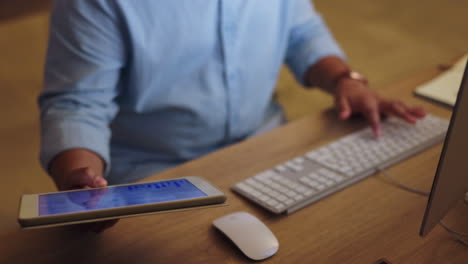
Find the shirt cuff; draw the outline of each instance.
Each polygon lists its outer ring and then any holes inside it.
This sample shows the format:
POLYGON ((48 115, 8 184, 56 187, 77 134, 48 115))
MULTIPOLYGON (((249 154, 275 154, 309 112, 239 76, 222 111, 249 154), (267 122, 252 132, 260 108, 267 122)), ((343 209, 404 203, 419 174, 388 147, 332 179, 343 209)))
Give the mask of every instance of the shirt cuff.
POLYGON ((110 153, 109 148, 110 130, 107 128, 100 129, 85 123, 69 121, 65 121, 59 122, 55 120, 53 121, 47 121, 43 120, 41 130, 41 139, 40 162, 44 170, 48 172, 51 161, 59 154, 64 151, 77 148, 86 149, 93 152, 99 156, 104 160, 105 171, 104 176, 106 176, 110 169, 110 153))

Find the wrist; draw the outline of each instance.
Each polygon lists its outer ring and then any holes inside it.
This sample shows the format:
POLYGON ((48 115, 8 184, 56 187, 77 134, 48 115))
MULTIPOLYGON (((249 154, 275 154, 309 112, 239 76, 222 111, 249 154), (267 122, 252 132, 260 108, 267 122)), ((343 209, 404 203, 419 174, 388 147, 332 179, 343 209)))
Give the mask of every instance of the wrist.
POLYGON ((349 65, 344 61, 340 58, 332 56, 326 57, 320 60, 315 64, 309 68, 306 74, 305 84, 309 87, 318 87, 330 93, 334 93, 338 79, 345 78, 343 77, 351 71, 349 65))
POLYGON ((335 77, 332 83, 334 84, 332 85, 334 88, 335 90, 341 82, 349 80, 356 81, 361 83, 366 86, 368 86, 368 79, 363 75, 359 73, 354 71, 349 70, 344 72, 343 72, 335 77))

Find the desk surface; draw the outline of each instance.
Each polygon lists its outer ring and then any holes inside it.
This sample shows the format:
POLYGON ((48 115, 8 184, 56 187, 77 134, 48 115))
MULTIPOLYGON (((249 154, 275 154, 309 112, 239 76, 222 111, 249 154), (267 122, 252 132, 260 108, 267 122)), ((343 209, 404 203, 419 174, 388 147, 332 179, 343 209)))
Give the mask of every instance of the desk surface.
MULTIPOLYGON (((441 228, 437 226, 426 238, 420 238, 418 234, 427 198, 397 188, 381 180, 377 174, 288 216, 275 216, 230 191, 230 186, 238 181, 342 136, 366 125, 362 120, 340 122, 332 111, 327 110, 281 127, 276 130, 187 163, 146 180, 165 179, 193 175, 203 176, 227 193, 229 206, 200 210, 124 219, 111 229, 99 235, 76 233, 65 227, 23 231, 17 229, 0 236, 0 263, 241 263, 250 262, 233 245, 211 226, 213 220, 226 214, 242 210, 254 214, 266 223, 276 235, 280 243, 280 250, 267 263, 373 263, 382 257, 393 263, 465 263, 468 258, 468 249, 456 241, 441 228)), ((442 146, 440 144, 389 169, 390 173, 406 184, 423 189, 430 189, 442 146)), ((435 76, 440 71, 432 69, 380 90, 382 94, 394 97, 398 96, 410 103, 424 106, 429 112, 449 119, 451 111, 414 97, 412 93, 414 87, 424 81, 435 76)), ((444 219, 449 224, 466 233, 468 216, 466 208, 461 205, 444 219)))

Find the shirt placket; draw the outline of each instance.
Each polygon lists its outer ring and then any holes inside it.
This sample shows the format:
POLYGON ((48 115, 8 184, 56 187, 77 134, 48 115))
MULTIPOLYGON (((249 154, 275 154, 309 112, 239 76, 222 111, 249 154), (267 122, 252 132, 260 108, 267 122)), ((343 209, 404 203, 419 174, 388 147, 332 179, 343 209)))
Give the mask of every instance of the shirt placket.
POLYGON ((240 96, 238 81, 238 76, 236 62, 236 36, 237 26, 236 22, 237 18, 237 10, 236 5, 238 4, 236 0, 221 0, 221 18, 220 29, 223 49, 223 54, 224 78, 227 96, 227 118, 226 137, 231 140, 240 137, 240 122, 239 118, 240 96))

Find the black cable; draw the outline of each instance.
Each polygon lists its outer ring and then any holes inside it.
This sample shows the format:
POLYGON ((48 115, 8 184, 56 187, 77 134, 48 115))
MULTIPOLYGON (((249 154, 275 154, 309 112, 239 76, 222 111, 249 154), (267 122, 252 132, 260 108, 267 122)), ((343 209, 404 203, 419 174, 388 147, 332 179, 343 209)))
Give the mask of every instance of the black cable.
MULTIPOLYGON (((415 193, 419 195, 425 196, 429 196, 429 192, 414 188, 405 185, 396 180, 388 174, 385 170, 380 168, 376 168, 377 171, 383 175, 383 179, 392 184, 398 187, 407 191, 415 193)), ((468 247, 468 241, 464 240, 463 237, 468 237, 468 233, 464 233, 456 231, 450 228, 446 225, 442 221, 439 221, 439 225, 443 227, 446 231, 452 235, 460 242, 464 245, 468 247)))

